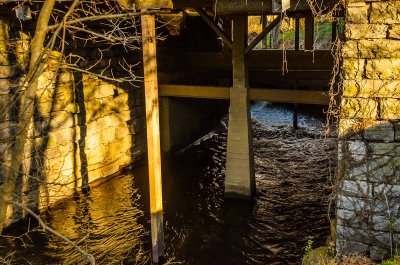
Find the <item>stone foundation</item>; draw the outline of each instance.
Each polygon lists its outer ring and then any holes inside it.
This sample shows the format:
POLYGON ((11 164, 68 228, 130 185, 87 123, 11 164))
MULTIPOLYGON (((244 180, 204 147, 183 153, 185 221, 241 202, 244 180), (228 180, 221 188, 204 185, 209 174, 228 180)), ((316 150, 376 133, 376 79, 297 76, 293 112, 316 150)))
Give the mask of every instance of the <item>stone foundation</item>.
POLYGON ((337 251, 341 254, 360 252, 368 255, 374 259, 382 259, 394 254, 400 245, 400 98, 400 42, 398 26, 400 22, 399 11, 400 1, 365 1, 351 0, 348 4, 345 31, 347 39, 342 51, 343 59, 343 69, 344 75, 339 134, 340 139, 339 150, 339 176, 342 181, 337 202, 337 251))
MULTIPOLYGON (((34 117, 30 125, 27 145, 23 164, 15 192, 15 200, 22 202, 34 209, 44 209, 59 200, 88 185, 95 180, 106 177, 118 172, 142 156, 145 149, 144 126, 145 117, 144 112, 142 89, 128 83, 111 82, 94 75, 61 71, 56 76, 57 61, 51 57, 46 64, 45 72, 39 78, 34 117)), ((11 148, 19 113, 18 84, 25 72, 29 58, 29 33, 22 33, 4 18, 0 18, 0 109, 4 110, 0 118, 0 160, 1 164, 0 183, 7 172, 11 159, 11 148), (16 94, 15 104, 11 104, 16 94)), ((67 51, 85 58, 84 62, 95 61, 100 58, 93 47, 79 46, 67 51)), ((121 49, 115 48, 115 54, 111 49, 103 53, 100 67, 110 62, 115 66, 122 57, 129 58, 121 49)), ((9 208, 8 224, 21 217, 21 210, 9 208)), ((113 67, 113 73, 118 75, 118 67, 113 67)), ((94 73, 102 70, 93 68, 94 73)), ((58 57, 55 52, 52 57, 58 57)))

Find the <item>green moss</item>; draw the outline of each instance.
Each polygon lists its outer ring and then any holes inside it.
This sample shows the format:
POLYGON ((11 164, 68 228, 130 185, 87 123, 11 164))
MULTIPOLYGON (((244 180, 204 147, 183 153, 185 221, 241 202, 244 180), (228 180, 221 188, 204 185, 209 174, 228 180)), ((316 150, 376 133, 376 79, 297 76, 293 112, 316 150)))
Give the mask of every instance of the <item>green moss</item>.
POLYGON ((396 257, 395 257, 392 259, 383 261, 378 265, 399 265, 400 263, 400 257, 398 256, 396 257))

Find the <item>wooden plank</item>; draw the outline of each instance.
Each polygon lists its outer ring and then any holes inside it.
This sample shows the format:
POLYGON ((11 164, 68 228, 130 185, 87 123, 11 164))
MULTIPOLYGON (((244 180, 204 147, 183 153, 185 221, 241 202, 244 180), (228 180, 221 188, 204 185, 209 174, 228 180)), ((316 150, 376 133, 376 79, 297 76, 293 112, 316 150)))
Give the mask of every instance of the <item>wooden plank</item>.
MULTIPOLYGON (((164 50, 159 60, 159 67, 169 69, 186 69, 191 67, 195 68, 200 67, 208 67, 213 69, 220 68, 228 68, 232 67, 232 63, 229 57, 221 53, 215 52, 186 52, 176 53, 164 50)), ((313 69, 320 70, 332 70, 334 63, 331 51, 316 50, 312 54, 311 52, 287 50, 286 55, 289 70, 309 70, 313 69)), ((247 63, 249 68, 281 69, 282 67, 283 54, 281 50, 252 50, 247 55, 247 63)))
POLYGON ((142 15, 141 19, 143 51, 144 81, 146 113, 147 143, 149 174, 150 202, 151 224, 152 250, 153 262, 158 263, 160 258, 164 255, 163 215, 162 192, 161 158, 160 141, 159 109, 158 96, 158 84, 157 71, 156 48, 155 15, 142 15))
POLYGON ((263 40, 268 33, 278 25, 282 18, 282 16, 277 16, 268 26, 264 28, 262 32, 251 42, 245 50, 245 52, 246 54, 250 52, 259 42, 263 40))
POLYGON ((211 28, 223 41, 231 50, 232 48, 232 42, 221 28, 213 21, 212 20, 202 8, 196 8, 196 10, 198 13, 202 18, 211 28))
MULTIPOLYGON (((213 7, 215 12, 218 14, 234 14, 241 13, 262 14, 281 14, 279 12, 272 10, 272 0, 215 0, 213 7)), ((310 10, 309 6, 306 0, 290 0, 291 4, 291 8, 288 9, 288 12, 293 11, 305 11, 310 10)))
MULTIPOLYGON (((249 88, 249 99, 255 101, 266 101, 284 103, 314 104, 321 105, 329 105, 329 91, 301 90, 280 89, 262 88, 249 88)), ((178 85, 159 85, 159 95, 162 97, 177 97, 217 99, 221 99, 228 100, 230 97, 230 87, 202 86, 178 85)))

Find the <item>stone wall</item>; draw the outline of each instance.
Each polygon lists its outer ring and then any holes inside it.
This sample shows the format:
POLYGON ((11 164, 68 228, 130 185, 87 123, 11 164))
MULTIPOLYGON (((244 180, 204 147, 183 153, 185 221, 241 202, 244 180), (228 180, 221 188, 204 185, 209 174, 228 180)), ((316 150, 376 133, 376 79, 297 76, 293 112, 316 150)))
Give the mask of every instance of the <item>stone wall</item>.
POLYGON ((342 180, 337 201, 337 234, 336 245, 338 253, 362 252, 374 259, 381 259, 394 254, 400 246, 400 83, 400 18, 399 13, 400 1, 372 1, 350 0, 347 6, 347 12, 345 28, 346 41, 342 50, 343 60, 343 94, 341 105, 339 133, 340 140, 339 147, 339 176, 342 180))
MULTIPOLYGON (((21 201, 35 209, 42 209, 84 187, 89 186, 91 182, 118 172, 142 156, 145 149, 144 126, 145 117, 144 113, 142 89, 131 84, 114 82, 89 74, 64 71, 55 74, 58 54, 54 52, 46 64, 45 70, 39 79, 39 85, 36 97, 35 114, 29 128, 29 135, 21 174, 15 192, 15 199, 21 201)), ((0 108, 3 112, 0 118, 0 159, 1 165, 0 184, 11 159, 12 136, 16 133, 15 126, 18 120, 18 96, 13 105, 12 96, 20 94, 18 84, 25 72, 29 56, 29 33, 21 33, 3 17, 0 21, 0 108)), ((129 56, 117 47, 101 54, 102 58, 98 66, 113 64, 113 73, 118 75, 118 60, 129 56)), ((92 46, 74 46, 68 52, 82 56, 84 63, 97 60, 100 56, 92 46)), ((10 206, 8 224, 19 217, 21 213, 10 206)), ((93 67, 92 71, 102 71, 93 67)))

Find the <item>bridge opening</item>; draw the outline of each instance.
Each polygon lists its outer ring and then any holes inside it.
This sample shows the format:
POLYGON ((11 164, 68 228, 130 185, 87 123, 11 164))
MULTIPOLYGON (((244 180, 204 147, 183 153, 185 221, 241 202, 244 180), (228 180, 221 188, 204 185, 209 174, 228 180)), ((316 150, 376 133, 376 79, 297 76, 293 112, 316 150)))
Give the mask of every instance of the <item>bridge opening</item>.
MULTIPOLYGON (((345 238, 346 233, 352 235, 362 227, 368 227, 381 241, 390 238, 391 249, 397 244, 396 209, 398 160, 398 141, 397 82, 388 82, 397 72, 398 45, 397 18, 383 2, 349 2, 346 35, 348 41, 341 52, 343 65, 338 65, 332 53, 334 39, 342 35, 343 9, 335 9, 327 23, 324 8, 316 13, 308 0, 295 3, 256 0, 126 1, 86 1, 78 2, 45 0, 43 6, 51 9, 56 3, 55 16, 41 11, 42 3, 16 6, 18 20, 9 19, 11 0, 0 7, 0 90, 0 105, 5 106, 0 116, 2 158, 0 200, 0 227, 7 225, 35 210, 43 210, 74 192, 81 205, 60 206, 58 224, 64 220, 63 209, 75 212, 77 219, 72 235, 104 244, 112 241, 114 246, 119 245, 125 232, 134 238, 135 251, 152 251, 152 262, 160 262, 163 255, 171 262, 177 260, 192 264, 251 263, 291 263, 302 251, 308 233, 317 234, 320 243, 329 232, 329 222, 320 218, 328 213, 329 180, 335 167, 336 138, 323 136, 322 110, 334 101, 343 98, 340 111, 339 136, 349 136, 340 140, 338 156, 341 166, 339 172, 343 179, 337 205, 339 235, 334 239, 338 251, 349 249, 350 245, 376 258, 383 249, 364 237, 345 238), (109 213, 91 206, 91 199, 108 201, 107 190, 93 188, 94 180, 104 181, 106 177, 140 160, 146 155, 148 165, 129 174, 109 182, 113 196, 124 201, 109 213), (343 66, 343 94, 330 95, 332 72, 340 72, 339 66, 343 66), (46 31, 25 21, 33 17, 30 8, 49 24, 46 31), (100 236, 112 222, 116 222, 127 228, 108 237, 100 236), (127 225, 117 218, 127 211, 139 225, 127 225), (89 17, 104 24, 86 23, 88 15, 105 10, 113 14, 89 17), (375 212, 375 206, 382 208, 383 195, 391 198, 385 202, 389 213, 375 212), (353 202, 363 204, 361 219, 353 202), (137 178, 150 180, 144 185, 131 181, 137 178), (71 19, 67 18, 77 4, 79 9, 71 19), (146 203, 141 200, 140 190, 146 190, 146 203), (99 38, 112 43, 109 50, 99 38), (34 47, 45 40, 50 42, 47 46, 34 47), (141 238, 151 230, 151 240, 141 238), (166 153, 175 155, 165 160, 161 155, 166 153), (121 76, 120 70, 127 70, 129 77, 121 76), (275 9, 289 5, 287 12, 275 9), (29 62, 29 52, 37 61, 29 62), (37 80, 31 74, 40 70, 37 80), (244 246, 247 254, 237 250, 244 246), (137 42, 143 50, 138 54, 137 42), (142 213, 149 210, 147 220, 142 213), (32 86, 26 80, 34 80, 32 86)), ((151 258, 147 254, 135 256, 144 264, 151 258)), ((125 244, 122 252, 113 252, 112 258, 130 251, 125 244)), ((106 261, 104 252, 93 249, 106 261)), ((80 259, 72 256, 72 263, 80 259)))

